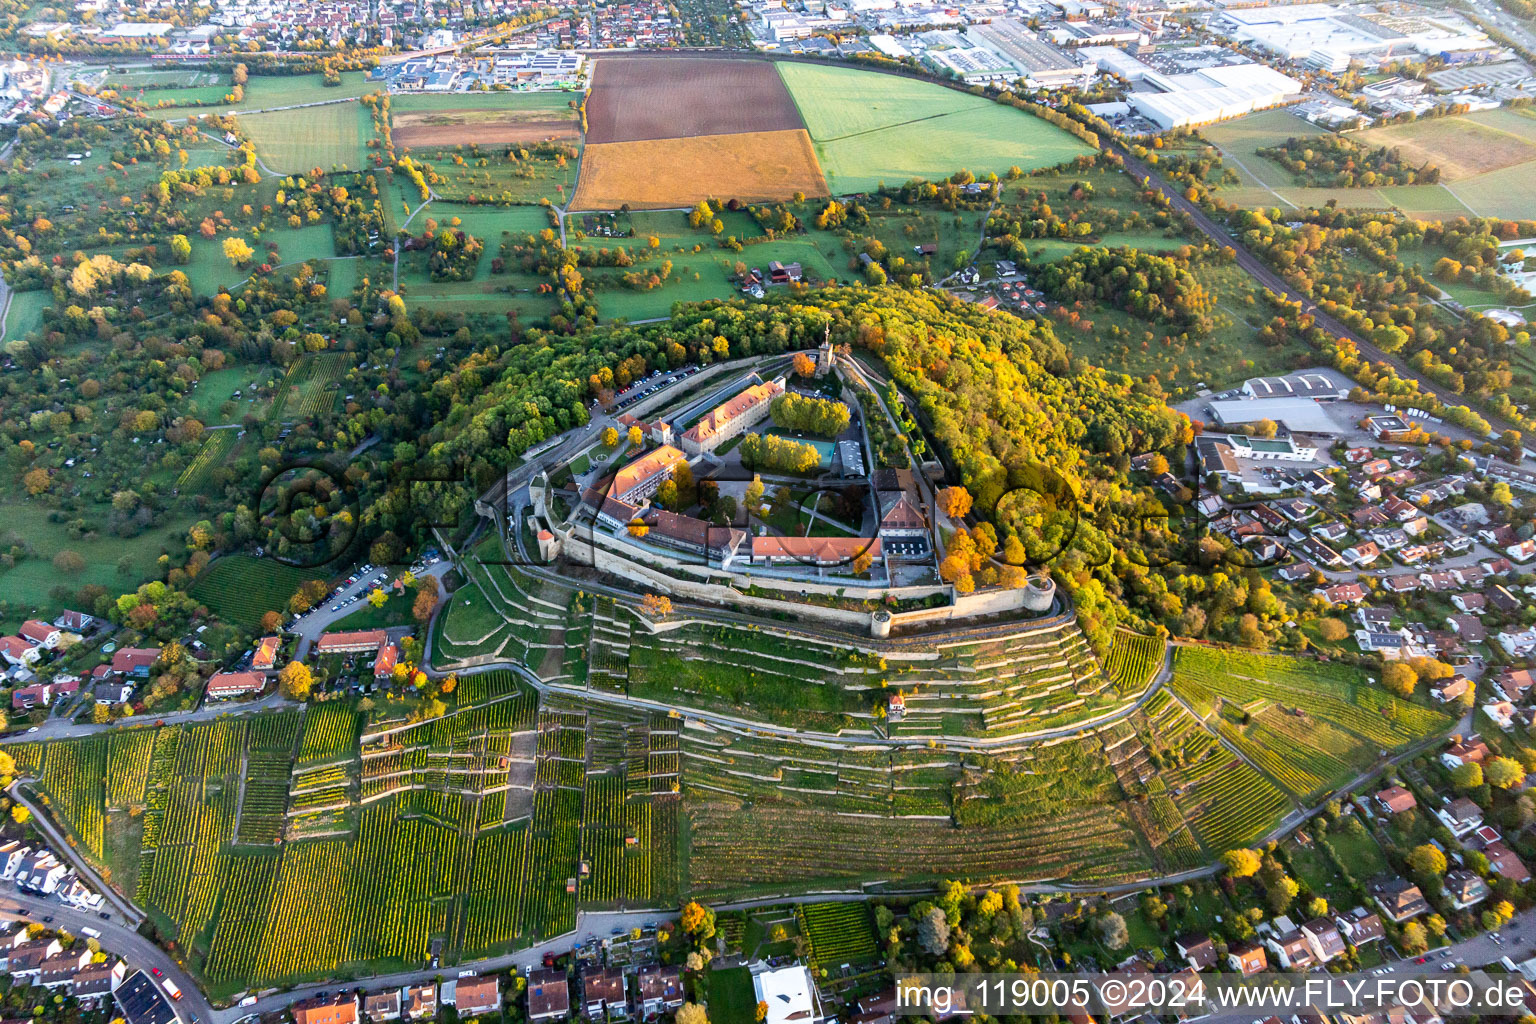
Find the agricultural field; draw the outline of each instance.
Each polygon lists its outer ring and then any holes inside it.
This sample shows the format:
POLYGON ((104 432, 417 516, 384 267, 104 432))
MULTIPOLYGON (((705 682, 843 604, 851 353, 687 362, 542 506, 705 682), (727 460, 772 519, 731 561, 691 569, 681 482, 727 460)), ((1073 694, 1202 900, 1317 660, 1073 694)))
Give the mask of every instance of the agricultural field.
POLYGON ((1137 634, 1122 630, 1115 634, 1114 643, 1105 659, 1104 672, 1124 692, 1138 692, 1150 682, 1162 666, 1166 643, 1159 637, 1137 634))
POLYGON ((288 600, 304 581, 320 577, 319 573, 293 567, 271 559, 259 559, 242 555, 232 555, 216 560, 194 582, 188 592, 224 620, 255 628, 266 610, 286 610, 288 600))
POLYGON ((279 174, 306 173, 317 167, 323 170, 358 169, 367 162, 366 143, 372 132, 370 114, 360 103, 338 103, 324 106, 244 115, 236 119, 240 131, 255 144, 258 157, 268 169, 279 174))
POLYGON ((1223 197, 1240 205, 1289 208, 1321 206, 1331 199, 1341 205, 1372 209, 1395 208, 1418 219, 1435 220, 1467 216, 1536 217, 1536 208, 1527 189, 1514 187, 1536 170, 1536 117, 1528 110, 1502 108, 1452 117, 1434 118, 1351 133, 1348 138, 1363 145, 1399 147, 1408 163, 1433 162, 1443 173, 1439 184, 1341 189, 1295 187, 1288 172, 1256 151, 1283 143, 1288 138, 1321 136, 1326 131, 1285 110, 1265 111, 1200 129, 1201 135, 1221 150, 1226 163, 1239 173, 1243 185, 1223 191, 1223 197))
POLYGON ((0 330, 0 340, 12 340, 25 337, 42 326, 42 312, 52 305, 53 297, 50 290, 9 291, 9 300, 4 312, 3 330, 0 330))
MULTIPOLYGON (((258 111, 301 104, 315 104, 353 100, 380 87, 367 82, 367 72, 342 72, 339 86, 327 87, 324 83, 324 76, 320 73, 279 76, 251 75, 246 85, 244 99, 235 105, 218 102, 190 109, 183 107, 152 108, 146 111, 147 116, 163 119, 173 119, 258 111)), ((309 113, 319 108, 309 108, 309 113)))
POLYGON ((188 465, 176 482, 177 490, 189 492, 202 487, 212 469, 223 463, 236 444, 238 437, 237 431, 227 429, 209 432, 207 439, 195 457, 188 465))
POLYGON ((514 93, 513 91, 446 95, 406 94, 391 97, 391 135, 397 151, 465 146, 500 147, 550 141, 576 142, 580 135, 580 120, 572 104, 581 101, 576 94, 557 92, 514 93))
POLYGON ((815 146, 815 153, 832 194, 872 191, 881 184, 898 185, 914 178, 933 180, 966 168, 979 177, 991 172, 1001 175, 1014 165, 1026 170, 1058 164, 1091 150, 1087 145, 1059 128, 1022 112, 944 86, 868 71, 783 62, 777 65, 815 146))
POLYGON ((351 357, 341 352, 306 353, 291 365, 273 403, 270 418, 275 421, 300 421, 311 420, 334 405, 342 378, 351 366, 351 357))
POLYGON ((743 202, 773 201, 828 194, 810 139, 802 129, 781 131, 749 132, 662 140, 588 144, 583 155, 583 166, 572 208, 578 210, 615 209, 625 204, 637 209, 658 209, 690 206, 705 198, 737 199, 743 202))
POLYGON ((587 105, 587 143, 602 144, 745 133, 760 133, 795 130, 803 127, 793 101, 771 63, 703 58, 604 57, 597 60, 587 105))
POLYGON ((1393 750, 1445 732, 1455 720, 1438 709, 1394 697, 1353 668, 1275 656, 1187 647, 1176 652, 1173 691, 1260 771, 1293 796, 1306 802, 1342 784, 1377 761, 1381 749, 1393 750))

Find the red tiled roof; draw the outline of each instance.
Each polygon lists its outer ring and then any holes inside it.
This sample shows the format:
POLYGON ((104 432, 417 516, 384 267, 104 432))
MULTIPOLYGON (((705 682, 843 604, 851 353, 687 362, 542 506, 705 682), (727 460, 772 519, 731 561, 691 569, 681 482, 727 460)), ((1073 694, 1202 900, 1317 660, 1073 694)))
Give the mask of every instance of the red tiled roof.
POLYGON ((685 439, 700 442, 707 440, 739 417, 784 393, 784 388, 774 380, 749 387, 710 411, 683 435, 685 439))

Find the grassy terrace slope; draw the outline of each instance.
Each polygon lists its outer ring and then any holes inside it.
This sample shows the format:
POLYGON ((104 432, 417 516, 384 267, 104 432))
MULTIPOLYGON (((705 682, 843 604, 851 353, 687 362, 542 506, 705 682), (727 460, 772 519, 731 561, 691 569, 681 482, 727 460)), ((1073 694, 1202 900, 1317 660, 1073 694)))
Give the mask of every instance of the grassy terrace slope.
POLYGON ((894 186, 914 178, 931 179, 946 177, 964 167, 979 177, 991 171, 1001 175, 1013 166, 1029 169, 1057 164, 1091 151, 1087 145, 1051 124, 992 101, 925 82, 867 71, 781 61, 777 66, 811 135, 822 170, 834 195, 868 191, 883 183, 894 186))
POLYGON ((1379 750, 1398 748, 1450 728, 1455 719, 1436 708, 1398 699, 1364 679, 1358 671, 1349 667, 1252 654, 1183 647, 1178 651, 1172 685, 1175 693, 1222 737, 1242 752, 1245 758, 1290 794, 1307 802, 1342 784, 1377 761, 1379 750))

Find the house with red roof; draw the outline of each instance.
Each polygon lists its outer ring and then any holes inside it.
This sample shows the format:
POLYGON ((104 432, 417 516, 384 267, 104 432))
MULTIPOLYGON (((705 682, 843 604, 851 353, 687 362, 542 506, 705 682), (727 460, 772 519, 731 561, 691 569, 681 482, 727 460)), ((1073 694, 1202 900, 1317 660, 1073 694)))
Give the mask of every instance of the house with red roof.
POLYGON ((62 636, 61 630, 52 624, 39 620, 33 619, 25 621, 18 630, 18 634, 24 639, 46 649, 53 649, 57 647, 62 636))

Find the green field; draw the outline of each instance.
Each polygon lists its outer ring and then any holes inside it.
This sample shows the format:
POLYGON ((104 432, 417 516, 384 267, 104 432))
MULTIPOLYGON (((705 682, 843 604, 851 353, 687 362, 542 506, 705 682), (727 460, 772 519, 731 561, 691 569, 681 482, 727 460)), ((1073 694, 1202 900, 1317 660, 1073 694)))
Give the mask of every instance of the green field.
POLYGON ((360 103, 338 103, 293 110, 246 115, 237 119, 240 130, 255 143, 258 156, 268 169, 281 174, 306 172, 316 167, 326 170, 342 168, 357 169, 365 165, 367 157, 366 142, 372 131, 369 112, 360 103))
POLYGON ((895 186, 915 178, 933 180, 966 168, 978 177, 990 172, 1001 174, 1016 165, 1026 170, 1060 163, 1092 150, 1076 138, 1046 122, 991 101, 921 81, 859 70, 782 62, 777 65, 814 142, 818 159, 833 194, 871 191, 882 183, 895 186))
POLYGON ((0 537, 6 547, 20 541, 29 553, 11 568, 0 573, 0 599, 9 604, 15 624, 37 613, 47 619, 70 602, 56 600, 49 592, 61 583, 73 589, 89 583, 101 584, 115 595, 157 574, 156 561, 162 553, 185 550, 185 534, 195 517, 175 518, 132 538, 119 538, 102 531, 87 537, 71 537, 67 523, 50 521, 47 506, 18 496, 0 503, 0 537), (51 566, 53 557, 63 550, 75 551, 84 558, 86 566, 79 574, 63 576, 51 566), (129 572, 120 574, 117 566, 126 559, 129 572))
POLYGON ((27 291, 10 291, 10 303, 5 313, 4 328, 0 333, 0 340, 11 340, 23 337, 42 326, 42 313, 53 303, 53 292, 49 289, 36 289, 27 291))
POLYGON ((189 591, 192 596, 206 605, 220 618, 252 628, 256 627, 264 613, 271 610, 286 611, 288 600, 303 581, 324 577, 321 572, 293 567, 270 559, 259 559, 243 555, 232 555, 217 560, 195 580, 189 591))
POLYGON ((1363 145, 1401 147, 1409 161, 1427 160, 1441 167, 1444 177, 1440 184, 1339 189, 1294 186, 1290 172, 1257 153, 1258 149, 1279 145, 1289 138, 1319 137, 1330 133, 1284 109, 1264 111, 1199 129, 1202 136, 1222 150, 1226 163, 1238 172, 1242 185, 1222 190, 1223 199, 1245 206, 1295 208, 1323 206, 1331 199, 1340 205, 1371 209, 1395 208, 1414 218, 1433 220, 1469 215, 1520 218, 1536 216, 1536 199, 1525 185, 1536 168, 1536 119, 1529 111, 1500 108, 1456 117, 1436 118, 1353 133, 1348 136, 1363 145))
POLYGON ((406 93, 390 96, 390 111, 398 113, 440 110, 496 110, 500 109, 555 110, 568 109, 570 100, 580 98, 580 93, 556 91, 520 92, 505 91, 442 94, 420 93, 406 93))
POLYGON ((182 268, 194 290, 202 294, 215 294, 222 288, 232 289, 246 281, 265 258, 269 246, 276 245, 280 264, 291 264, 313 259, 329 259, 335 256, 334 235, 329 224, 314 224, 296 228, 279 227, 257 240, 237 230, 210 240, 197 235, 191 237, 192 253, 190 264, 182 268), (234 267, 222 252, 223 240, 230 235, 245 238, 257 252, 251 263, 244 267, 234 267))
POLYGON ((243 101, 232 105, 223 104, 193 108, 162 108, 147 111, 148 116, 164 119, 180 119, 192 116, 219 115, 303 104, 354 99, 369 92, 383 89, 378 83, 368 83, 366 72, 343 72, 340 86, 326 88, 322 73, 285 76, 249 76, 243 101))

